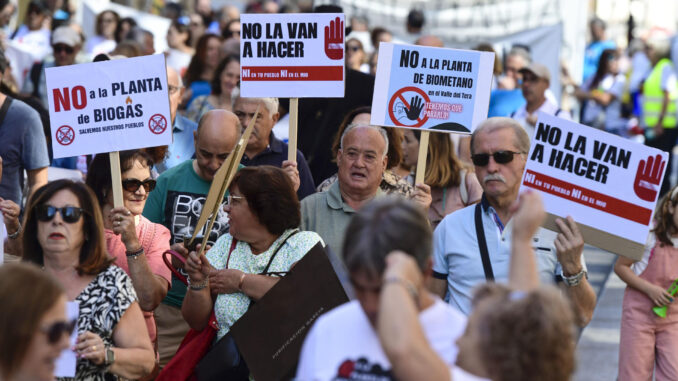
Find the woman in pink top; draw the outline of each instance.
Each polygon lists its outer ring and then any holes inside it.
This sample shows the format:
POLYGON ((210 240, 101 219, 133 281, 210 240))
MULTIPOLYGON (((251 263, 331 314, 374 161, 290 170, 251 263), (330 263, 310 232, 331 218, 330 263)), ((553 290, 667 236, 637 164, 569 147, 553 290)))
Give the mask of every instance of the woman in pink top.
POLYGON ((86 183, 90 186, 96 195, 103 212, 107 248, 110 255, 115 258, 115 264, 123 269, 132 279, 146 322, 151 341, 156 343, 156 329, 153 312, 167 294, 170 284, 171 274, 162 261, 163 252, 169 249, 170 231, 162 225, 151 222, 141 215, 149 192, 155 187, 155 180, 151 179, 152 159, 144 152, 138 150, 120 151, 120 160, 124 203, 123 207, 113 208, 113 201, 109 155, 105 154, 97 155, 90 164, 86 183))

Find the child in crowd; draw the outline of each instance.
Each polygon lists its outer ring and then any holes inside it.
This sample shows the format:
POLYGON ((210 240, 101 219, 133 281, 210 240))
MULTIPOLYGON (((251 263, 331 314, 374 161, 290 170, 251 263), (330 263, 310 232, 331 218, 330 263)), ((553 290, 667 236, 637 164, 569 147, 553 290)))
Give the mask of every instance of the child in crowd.
POLYGON ((635 263, 629 258, 619 257, 615 265, 615 272, 627 285, 623 302, 619 359, 619 381, 652 380, 653 370, 657 381, 678 379, 678 303, 673 303, 674 297, 666 291, 678 277, 678 187, 674 187, 660 202, 655 217, 655 226, 648 239, 642 260, 635 263), (667 306, 666 317, 660 317, 652 311, 654 306, 667 306))

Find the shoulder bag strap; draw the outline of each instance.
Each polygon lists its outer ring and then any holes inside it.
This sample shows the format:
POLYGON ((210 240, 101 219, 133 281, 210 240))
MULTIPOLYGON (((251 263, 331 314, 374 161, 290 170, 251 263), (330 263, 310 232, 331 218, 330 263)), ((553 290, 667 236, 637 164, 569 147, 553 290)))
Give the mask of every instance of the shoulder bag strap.
POLYGON ((1 126, 4 120, 10 106, 13 98, 7 96, 0 109, 0 126, 1 126))
POLYGON ((229 265, 231 254, 235 248, 237 244, 238 240, 234 237, 232 237, 232 241, 231 245, 229 249, 226 266, 225 268, 227 269, 229 265))
POLYGON ((296 229, 284 239, 284 240, 277 248, 270 258, 268 263, 264 270, 260 273, 260 275, 264 275, 268 273, 268 270, 277 254, 282 247, 289 239, 290 238, 296 234, 300 231, 296 229))
POLYGON ((488 282, 494 282, 494 276, 488 250, 483 226, 481 212, 482 214, 482 207, 480 203, 477 203, 475 210, 475 221, 476 233, 481 256, 485 277, 488 282))

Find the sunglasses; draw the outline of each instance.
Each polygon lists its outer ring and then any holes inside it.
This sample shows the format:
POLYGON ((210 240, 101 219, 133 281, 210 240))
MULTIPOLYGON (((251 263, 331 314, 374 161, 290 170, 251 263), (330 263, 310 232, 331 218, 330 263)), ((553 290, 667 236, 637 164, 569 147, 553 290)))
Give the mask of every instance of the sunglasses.
POLYGON ((54 323, 46 327, 42 327, 41 331, 46 334, 49 344, 56 344, 61 338, 64 333, 65 333, 70 337, 74 329, 76 324, 76 320, 73 320, 69 322, 62 321, 54 323))
POLYGON ((59 53, 64 52, 68 54, 72 54, 74 52, 74 48, 66 45, 55 45, 54 47, 53 45, 53 50, 55 53, 59 53))
POLYGON ((64 222, 69 223, 74 223, 78 221, 83 213, 85 212, 84 209, 72 206, 68 206, 59 208, 49 205, 40 205, 36 210, 36 218, 40 221, 44 222, 48 222, 52 220, 56 215, 57 211, 61 213, 61 216, 64 222))
POLYGON ((156 180, 150 179, 143 181, 136 179, 126 179, 122 181, 122 186, 124 190, 131 192, 136 192, 142 185, 147 194, 155 188, 156 184, 156 180))
POLYGON ((484 153, 472 155, 472 161, 475 166, 483 167, 488 165, 490 156, 492 156, 494 160, 497 164, 505 164, 509 163, 514 159, 514 155, 523 154, 526 152, 521 152, 505 151, 497 151, 492 154, 484 153))

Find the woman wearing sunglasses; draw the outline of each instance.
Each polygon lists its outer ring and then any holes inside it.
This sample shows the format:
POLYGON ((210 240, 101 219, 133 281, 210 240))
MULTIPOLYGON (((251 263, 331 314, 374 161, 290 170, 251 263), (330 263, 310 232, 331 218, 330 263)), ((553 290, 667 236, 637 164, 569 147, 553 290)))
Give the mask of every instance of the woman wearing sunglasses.
MULTIPOLYGON (((103 219, 94 195, 84 184, 66 180, 57 180, 37 189, 32 196, 25 213, 24 230, 22 237, 24 261, 35 263, 57 279, 65 290, 68 299, 79 303, 78 335, 74 349, 78 356, 75 379, 100 380, 110 379, 115 375, 131 379, 137 379, 150 373, 155 363, 151 344, 131 279, 119 267, 111 265, 113 260, 106 252, 106 243, 103 230, 103 219)), ((33 285, 21 280, 14 285, 17 290, 25 286, 33 290, 33 285)))
POLYGON ((50 381, 54 379, 55 362, 63 350, 69 347, 69 336, 74 328, 74 322, 66 321, 66 295, 61 285, 54 279, 33 265, 22 263, 11 263, 0 267, 0 296, 3 306, 0 311, 0 380, 10 381, 21 380, 50 381), (30 285, 30 287, 16 287, 21 284, 30 285))
POLYGON ((169 249, 170 231, 162 225, 151 222, 141 215, 149 193, 154 189, 156 182, 151 177, 152 158, 144 152, 138 150, 120 151, 121 172, 124 206, 117 208, 113 207, 112 187, 109 154, 97 155, 91 162, 86 183, 95 193, 104 218, 104 230, 108 252, 115 260, 115 264, 120 267, 131 277, 139 299, 139 303, 145 318, 151 340, 154 344, 157 336, 153 312, 167 294, 171 280, 171 273, 162 261, 162 254, 169 249))

